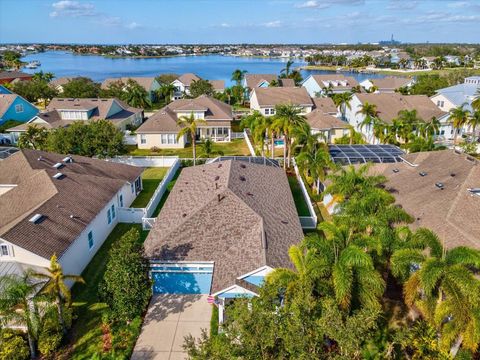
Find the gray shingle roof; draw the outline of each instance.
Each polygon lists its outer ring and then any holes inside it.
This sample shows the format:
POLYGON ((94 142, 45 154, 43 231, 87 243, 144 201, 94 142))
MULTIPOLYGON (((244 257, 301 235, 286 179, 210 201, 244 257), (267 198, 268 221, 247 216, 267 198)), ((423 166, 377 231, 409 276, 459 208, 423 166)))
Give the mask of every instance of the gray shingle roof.
POLYGON ((288 250, 290 246, 301 241, 303 234, 286 175, 281 168, 230 160, 183 169, 174 187, 162 209, 145 243, 145 250, 148 257, 161 260, 214 261, 214 272, 211 292, 216 292, 234 284, 237 277, 263 266, 268 265, 272 267, 289 267, 288 250))

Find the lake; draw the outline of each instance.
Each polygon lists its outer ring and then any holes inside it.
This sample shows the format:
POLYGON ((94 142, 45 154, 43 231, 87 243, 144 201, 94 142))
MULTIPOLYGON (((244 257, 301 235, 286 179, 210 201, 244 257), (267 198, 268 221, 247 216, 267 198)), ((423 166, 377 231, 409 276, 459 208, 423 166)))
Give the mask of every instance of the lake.
MULTIPOLYGON (((218 80, 225 80, 227 86, 231 85, 231 74, 236 69, 246 70, 250 73, 279 73, 285 66, 288 59, 243 57, 215 55, 189 56, 157 58, 111 58, 94 55, 77 55, 69 52, 52 51, 25 56, 22 60, 26 62, 37 60, 41 62, 41 66, 36 69, 23 69, 24 72, 31 73, 41 71, 54 73, 56 77, 64 77, 85 76, 100 82, 107 78, 115 77, 144 76, 156 76, 162 73, 173 73, 180 74, 191 72, 196 74, 205 79, 218 80)), ((377 74, 343 73, 354 78, 359 82, 367 78, 383 77, 383 75, 377 74)), ((305 78, 311 74, 325 74, 333 72, 321 70, 303 70, 301 75, 305 78)), ((305 65, 305 63, 295 59, 294 67, 305 65)))

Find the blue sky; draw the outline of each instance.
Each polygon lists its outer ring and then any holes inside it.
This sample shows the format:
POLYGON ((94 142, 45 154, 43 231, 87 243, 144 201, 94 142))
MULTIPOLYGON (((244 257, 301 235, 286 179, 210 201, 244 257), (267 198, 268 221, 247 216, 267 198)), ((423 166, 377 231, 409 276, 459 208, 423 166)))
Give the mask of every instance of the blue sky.
POLYGON ((480 42, 480 0, 267 0, 85 0, 0 0, 0 42, 117 43, 340 43, 373 42, 390 38, 392 32, 396 39, 406 42, 480 42))

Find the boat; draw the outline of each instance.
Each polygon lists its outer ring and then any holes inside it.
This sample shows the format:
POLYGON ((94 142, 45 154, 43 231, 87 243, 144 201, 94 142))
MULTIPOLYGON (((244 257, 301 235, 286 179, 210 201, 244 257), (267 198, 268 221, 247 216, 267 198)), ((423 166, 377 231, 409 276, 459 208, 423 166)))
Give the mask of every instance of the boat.
POLYGON ((32 61, 28 63, 24 66, 27 68, 30 69, 35 69, 39 66, 41 66, 41 63, 38 61, 32 61))

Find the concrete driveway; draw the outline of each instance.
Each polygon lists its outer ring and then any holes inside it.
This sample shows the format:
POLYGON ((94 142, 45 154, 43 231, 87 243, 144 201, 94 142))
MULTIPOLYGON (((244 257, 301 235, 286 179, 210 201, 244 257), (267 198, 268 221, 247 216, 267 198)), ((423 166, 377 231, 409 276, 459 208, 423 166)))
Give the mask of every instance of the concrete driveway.
POLYGON ((138 339, 132 355, 132 360, 182 360, 187 358, 182 346, 184 342, 184 337, 190 334, 196 338, 200 337, 202 328, 209 331, 212 307, 207 301, 208 295, 184 295, 163 294, 159 295, 154 295, 150 303, 142 328, 141 333, 138 339))

